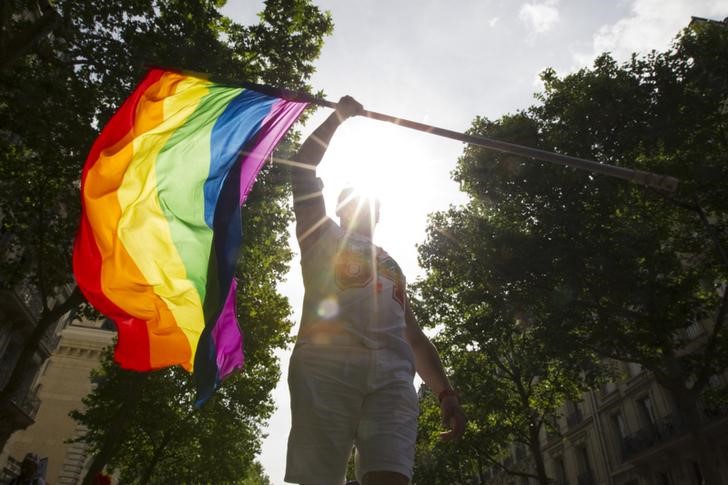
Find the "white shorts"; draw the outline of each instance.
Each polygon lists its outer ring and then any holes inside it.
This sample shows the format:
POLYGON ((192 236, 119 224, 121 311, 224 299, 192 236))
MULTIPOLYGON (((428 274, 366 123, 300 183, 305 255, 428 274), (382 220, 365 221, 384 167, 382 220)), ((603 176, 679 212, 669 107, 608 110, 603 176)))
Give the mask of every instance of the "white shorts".
POLYGON ((292 427, 289 437, 285 482, 321 485, 340 485, 344 483, 346 467, 354 444, 357 450, 357 475, 359 479, 369 471, 393 471, 411 478, 414 459, 418 411, 418 399, 413 385, 414 369, 413 361, 390 349, 371 349, 359 346, 321 345, 307 343, 296 345, 290 360, 288 380, 291 397, 292 427))

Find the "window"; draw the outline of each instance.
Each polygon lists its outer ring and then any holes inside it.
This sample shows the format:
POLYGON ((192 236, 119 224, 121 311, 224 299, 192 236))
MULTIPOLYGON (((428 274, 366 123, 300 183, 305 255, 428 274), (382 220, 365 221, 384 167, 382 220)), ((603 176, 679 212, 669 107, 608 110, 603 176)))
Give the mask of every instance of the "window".
POLYGON ((656 419, 651 399, 648 395, 642 398, 637 400, 638 406, 643 419, 644 423, 649 425, 653 425, 656 423, 656 419))
POLYGON ((563 457, 558 457, 554 459, 554 474, 556 478, 556 484, 566 484, 566 471, 564 462, 563 457))
POLYGON ((634 377, 638 375, 642 372, 642 368, 641 364, 632 362, 629 362, 627 365, 630 377, 634 377))
POLYGON ((626 437, 626 429, 623 416, 621 412, 616 413, 611 415, 612 422, 615 434, 620 440, 626 437))
POLYGON ((579 470, 580 474, 590 474, 591 471, 590 462, 586 445, 582 445, 577 448, 577 457, 579 470))
POLYGON ((570 428, 579 424, 583 421, 583 402, 567 401, 567 424, 570 428))
POLYGON ((614 382, 610 381, 603 384, 601 388, 602 395, 605 396, 611 393, 616 390, 617 390, 617 384, 614 382))

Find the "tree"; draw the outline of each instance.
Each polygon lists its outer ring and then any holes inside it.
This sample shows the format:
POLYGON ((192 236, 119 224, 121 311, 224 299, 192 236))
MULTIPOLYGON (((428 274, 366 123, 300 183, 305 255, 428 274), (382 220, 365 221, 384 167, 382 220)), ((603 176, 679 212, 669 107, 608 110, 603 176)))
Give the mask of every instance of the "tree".
POLYGON ((272 485, 268 476, 264 472, 262 465, 258 462, 255 462, 248 471, 247 475, 240 484, 243 485, 272 485))
MULTIPOLYGON (((447 483, 454 485, 468 484, 472 482, 473 477, 481 477, 486 463, 481 458, 484 453, 490 455, 497 455, 499 451, 498 445, 491 441, 479 442, 482 435, 476 438, 473 432, 474 423, 470 421, 465 435, 455 443, 443 443, 439 436, 442 429, 440 409, 436 396, 429 392, 424 393, 421 391, 419 400, 420 414, 418 421, 418 429, 415 453, 415 463, 412 482, 417 485, 423 485, 447 483)), ((470 420, 473 409, 469 400, 463 402, 463 409, 470 420)))
MULTIPOLYGON (((2 288, 10 291, 21 285, 32 288, 44 308, 32 334, 24 343, 7 384, 0 391, 0 402, 7 402, 21 390, 40 340, 64 313, 84 301, 77 290, 67 297, 72 280, 70 261, 71 246, 79 214, 78 182, 84 158, 98 130, 128 94, 148 63, 184 68, 221 77, 269 82, 284 87, 304 89, 313 69, 312 62, 319 54, 323 39, 332 29, 331 17, 306 0, 267 0, 257 25, 243 26, 220 14, 221 1, 203 0, 191 2, 170 0, 109 2, 61 0, 55 3, 55 13, 60 17, 49 36, 35 35, 11 56, 12 67, 0 71, 0 189, 5 195, 0 202, 2 241, 0 271, 2 288)), ((3 2, 2 39, 8 56, 7 39, 22 39, 33 27, 33 9, 24 2, 3 2)), ((7 441, 8 435, 0 437, 0 447, 7 441)))
POLYGON ((111 437, 110 427, 99 426, 102 422, 121 424, 112 431, 116 441, 107 460, 102 463, 95 461, 86 477, 85 484, 105 465, 119 472, 122 483, 195 483, 203 480, 218 483, 240 483, 254 465, 254 458, 260 447, 259 423, 268 417, 273 407, 269 400, 270 385, 256 376, 252 376, 257 382, 250 382, 251 375, 237 374, 201 411, 193 408, 194 390, 189 376, 178 367, 142 374, 122 370, 112 361, 111 352, 107 352, 103 368, 95 377, 100 384, 85 401, 89 408, 83 413, 74 412, 73 416, 82 424, 89 426, 89 430, 78 439, 90 445, 93 451, 98 450, 98 445, 111 437))
POLYGON ((39 0, 34 4, 9 0, 3 3, 0 12, 0 70, 7 68, 17 59, 29 51, 34 45, 42 40, 57 27, 60 21, 60 17, 48 0, 39 0), (25 16, 11 26, 11 14, 23 9, 25 16))
MULTIPOLYGON (((499 298, 508 303, 525 295, 519 291, 524 280, 532 281, 528 294, 540 311, 535 314, 549 332, 545 338, 567 341, 607 358, 640 363, 670 393, 699 454, 703 474, 708 483, 721 483, 716 471, 717 459, 705 433, 701 400, 712 376, 728 368, 728 340, 726 329, 728 264, 724 250, 728 227, 727 164, 725 158, 728 136, 728 28, 708 24, 695 24, 680 34, 671 50, 633 58, 621 66, 606 53, 595 60, 593 67, 560 77, 550 68, 543 73, 544 91, 538 98, 541 104, 494 122, 480 117, 474 121, 470 132, 613 164, 676 176, 682 180, 678 193, 668 196, 632 184, 468 146, 454 175, 471 198, 467 208, 479 222, 481 240, 476 240, 470 226, 432 224, 430 230, 469 244, 472 265, 485 267, 478 280, 486 301, 499 298), (705 335, 688 347, 685 329, 696 322, 705 326, 705 335)), ((429 277, 437 278, 442 265, 437 265, 429 277)))
POLYGON ((599 360, 593 352, 573 344, 573 339, 563 335, 553 335, 551 325, 552 287, 542 287, 544 274, 549 270, 540 259, 528 233, 473 199, 466 208, 453 209, 431 216, 426 243, 420 247, 420 262, 427 271, 427 277, 416 286, 421 299, 417 307, 421 321, 443 326, 436 338, 437 345, 454 381, 462 394, 466 414, 471 422, 468 432, 455 453, 444 453, 437 439, 438 421, 424 420, 420 451, 432 458, 422 462, 435 464, 424 468, 419 463, 416 471, 417 483, 438 483, 434 470, 463 478, 463 473, 483 477, 485 467, 496 466, 510 474, 534 478, 544 485, 549 482, 541 449, 541 435, 557 416, 557 411, 566 400, 577 400, 588 387, 594 385, 603 373, 599 360), (503 464, 513 442, 530 450, 533 466, 503 464))

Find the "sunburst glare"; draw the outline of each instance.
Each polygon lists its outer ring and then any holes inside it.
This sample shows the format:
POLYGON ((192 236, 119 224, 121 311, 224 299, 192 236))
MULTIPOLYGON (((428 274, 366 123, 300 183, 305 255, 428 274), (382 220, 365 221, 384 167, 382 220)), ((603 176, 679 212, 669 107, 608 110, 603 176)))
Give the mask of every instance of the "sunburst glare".
MULTIPOLYGON (((452 192, 449 172, 452 168, 452 160, 456 159, 461 147, 446 140, 432 142, 431 136, 392 125, 362 118, 351 118, 338 129, 317 172, 324 184, 323 192, 329 216, 336 220, 339 193, 345 188, 353 188, 355 192, 350 197, 362 196, 372 204, 377 201, 380 207, 379 218, 374 236, 377 245, 384 247, 397 258, 404 270, 414 278, 417 269, 415 244, 423 241, 428 213, 446 208, 445 199, 452 202, 452 192)), ((373 223, 375 216, 374 206, 369 208, 373 223)), ((316 126, 312 119, 311 125, 316 126)))

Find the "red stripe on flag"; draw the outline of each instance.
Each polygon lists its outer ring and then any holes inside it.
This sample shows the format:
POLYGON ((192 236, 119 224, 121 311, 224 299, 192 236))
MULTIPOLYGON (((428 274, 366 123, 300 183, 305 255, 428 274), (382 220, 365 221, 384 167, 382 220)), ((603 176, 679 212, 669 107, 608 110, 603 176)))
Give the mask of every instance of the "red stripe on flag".
POLYGON ((137 106, 145 91, 161 79, 164 71, 157 69, 152 69, 106 125, 94 143, 88 156, 82 174, 82 214, 79 229, 74 246, 73 259, 73 270, 80 289, 89 302, 100 311, 115 321, 119 331, 119 338, 115 354, 117 361, 126 362, 125 366, 138 370, 148 370, 150 366, 149 336, 145 322, 128 314, 107 298, 102 289, 101 280, 101 269, 102 261, 101 254, 85 211, 85 203, 83 195, 87 174, 90 168, 94 166, 103 150, 114 145, 133 130, 137 106))

